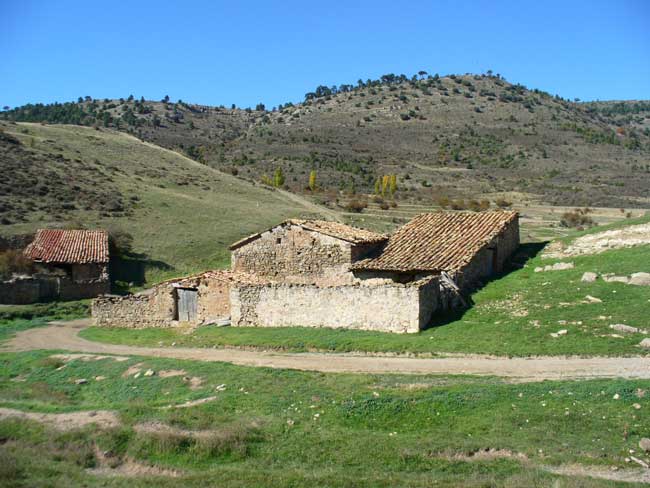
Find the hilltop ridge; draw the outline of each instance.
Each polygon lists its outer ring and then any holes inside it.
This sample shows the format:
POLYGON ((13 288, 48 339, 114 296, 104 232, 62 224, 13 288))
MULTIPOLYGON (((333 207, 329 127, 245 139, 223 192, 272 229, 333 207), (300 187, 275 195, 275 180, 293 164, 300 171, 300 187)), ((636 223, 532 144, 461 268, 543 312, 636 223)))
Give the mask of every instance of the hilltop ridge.
MULTIPOLYGON (((650 102, 638 101, 580 103, 508 82, 497 75, 432 76, 422 71, 410 78, 403 75, 384 75, 378 80, 359 81, 356 85, 320 86, 306 95, 303 103, 283 105, 270 111, 259 105, 256 110, 195 105, 179 101, 147 101, 131 97, 119 100, 92 100, 89 96, 71 104, 23 106, 3 113, 4 119, 72 123, 118 128, 145 140, 181 152, 198 161, 256 182, 282 168, 287 188, 297 193, 307 189, 309 172, 315 169, 321 190, 372 192, 376 179, 385 174, 397 174, 401 199, 432 201, 442 196, 452 198, 489 198, 504 192, 515 192, 529 199, 550 204, 643 207, 650 203, 647 193, 650 183, 650 102)), ((336 198, 322 194, 321 200, 336 198)))

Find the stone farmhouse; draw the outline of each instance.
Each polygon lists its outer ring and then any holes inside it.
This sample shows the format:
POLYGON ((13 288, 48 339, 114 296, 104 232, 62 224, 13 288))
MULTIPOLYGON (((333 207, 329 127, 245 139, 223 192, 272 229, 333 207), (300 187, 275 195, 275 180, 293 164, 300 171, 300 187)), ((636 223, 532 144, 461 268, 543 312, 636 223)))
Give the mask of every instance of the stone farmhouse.
POLYGON ((464 295, 495 273, 500 272, 519 244, 518 213, 508 211, 478 212, 439 212, 419 215, 389 236, 335 222, 316 220, 289 220, 271 228, 247 237, 231 245, 231 269, 211 271, 190 277, 166 281, 143 293, 124 297, 106 296, 93 301, 93 316, 97 325, 120 327, 169 327, 183 325, 217 324, 238 326, 276 327, 297 326, 344 328, 396 332, 417 332, 427 327, 434 315, 464 303, 464 295))
POLYGON ((107 231, 101 230, 84 230, 40 229, 22 253, 34 263, 34 271, 28 275, 13 277, 9 280, 0 282, 0 303, 25 304, 58 299, 65 300, 92 298, 110 292, 109 267, 109 243, 107 231))

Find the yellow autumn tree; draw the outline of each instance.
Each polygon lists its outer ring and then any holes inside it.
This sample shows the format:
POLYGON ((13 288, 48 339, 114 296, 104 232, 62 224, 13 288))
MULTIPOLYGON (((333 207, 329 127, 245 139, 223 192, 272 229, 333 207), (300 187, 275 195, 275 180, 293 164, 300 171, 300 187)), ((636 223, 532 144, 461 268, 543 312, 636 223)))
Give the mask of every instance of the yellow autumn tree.
POLYGON ((390 183, 390 179, 389 175, 384 175, 382 178, 382 188, 381 192, 382 196, 384 196, 388 188, 390 183))
POLYGON ((315 191, 316 187, 316 180, 317 174, 315 170, 313 170, 310 172, 309 179, 309 187, 312 192, 315 191))
POLYGON ((398 188, 397 185, 397 175, 393 174, 394 175, 390 175, 389 190, 390 188, 390 195, 393 196, 396 192, 398 188))

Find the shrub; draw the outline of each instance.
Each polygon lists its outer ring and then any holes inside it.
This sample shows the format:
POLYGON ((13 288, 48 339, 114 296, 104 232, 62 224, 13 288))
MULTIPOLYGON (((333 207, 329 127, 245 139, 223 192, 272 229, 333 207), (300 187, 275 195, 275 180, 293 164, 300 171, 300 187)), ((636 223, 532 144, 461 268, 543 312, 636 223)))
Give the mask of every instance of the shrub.
POLYGON ((367 208, 368 204, 366 201, 356 198, 347 202, 347 203, 344 208, 349 212, 360 213, 366 208, 367 208))
POLYGON ((564 227, 571 227, 580 229, 585 227, 589 227, 595 225, 595 223, 591 217, 587 215, 588 211, 579 209, 572 212, 565 212, 562 217, 560 221, 560 225, 564 227))
POLYGON ((380 208, 383 210, 388 210, 390 207, 390 205, 386 202, 385 201, 380 204, 380 208))
POLYGON ((109 245, 110 253, 115 256, 119 256, 127 254, 132 251, 133 237, 129 232, 119 228, 113 228, 108 230, 109 238, 109 245))
POLYGON ((451 201, 450 205, 453 210, 463 210, 467 208, 467 206, 464 200, 462 199, 458 199, 460 200, 455 200, 451 201))
POLYGON ((500 208, 507 208, 511 207, 512 204, 513 203, 503 198, 498 198, 495 200, 495 204, 500 208))
POLYGON ((22 251, 18 250, 8 250, 0 254, 0 277, 4 279, 10 278, 14 273, 19 274, 31 274, 34 270, 34 265, 33 261, 23 255, 22 251))
POLYGON ((442 209, 446 208, 450 205, 450 201, 448 197, 444 196, 439 196, 438 198, 437 196, 436 202, 442 209))

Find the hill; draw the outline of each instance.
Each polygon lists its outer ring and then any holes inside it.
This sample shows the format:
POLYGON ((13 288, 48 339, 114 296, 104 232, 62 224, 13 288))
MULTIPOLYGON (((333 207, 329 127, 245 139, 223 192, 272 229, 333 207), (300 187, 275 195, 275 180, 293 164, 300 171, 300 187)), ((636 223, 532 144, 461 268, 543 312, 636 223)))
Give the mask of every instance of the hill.
POLYGON ((318 207, 294 195, 245 182, 176 153, 139 140, 129 135, 112 130, 66 125, 45 125, 26 123, 0 123, 0 169, 4 176, 0 184, 0 208, 3 235, 29 232, 41 226, 97 226, 124 230, 133 235, 133 259, 146 268, 146 281, 156 281, 171 275, 177 275, 225 265, 229 261, 226 246, 241 237, 289 217, 321 215, 318 207))
POLYGON ((647 207, 650 182, 650 111, 648 102, 573 102, 490 75, 434 76, 422 74, 411 77, 386 75, 379 79, 331 88, 321 86, 306 95, 304 103, 284 105, 272 111, 202 106, 166 101, 80 99, 76 104, 28 105, 4 113, 5 119, 76 123, 120 128, 148 141, 183 152, 194 159, 256 182, 282 168, 287 188, 295 192, 306 191, 309 172, 316 169, 321 201, 333 203, 337 196, 330 190, 351 190, 372 192, 377 178, 387 174, 397 174, 400 199, 433 203, 441 197, 453 198, 496 199, 502 192, 515 192, 526 200, 551 204, 623 207, 647 207))

